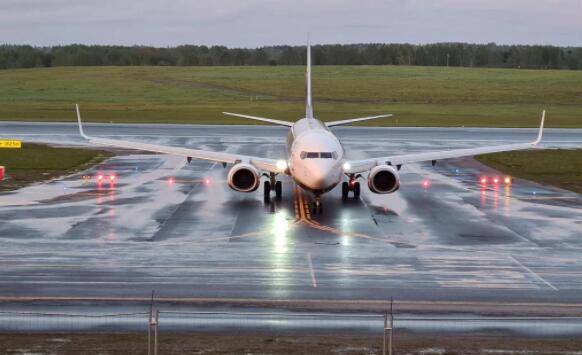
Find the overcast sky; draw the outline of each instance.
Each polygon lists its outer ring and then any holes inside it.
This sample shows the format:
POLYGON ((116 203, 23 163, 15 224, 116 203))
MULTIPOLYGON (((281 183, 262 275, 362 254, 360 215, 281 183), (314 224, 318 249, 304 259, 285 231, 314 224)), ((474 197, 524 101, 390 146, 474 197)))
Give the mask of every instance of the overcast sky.
POLYGON ((304 44, 309 31, 313 43, 344 43, 395 42, 426 43, 449 41, 514 44, 545 44, 582 46, 582 0, 310 0, 168 0, 0 0, 0 43, 43 45, 67 44, 72 43, 171 46, 182 44, 219 44, 231 47, 252 47, 280 44, 304 44))

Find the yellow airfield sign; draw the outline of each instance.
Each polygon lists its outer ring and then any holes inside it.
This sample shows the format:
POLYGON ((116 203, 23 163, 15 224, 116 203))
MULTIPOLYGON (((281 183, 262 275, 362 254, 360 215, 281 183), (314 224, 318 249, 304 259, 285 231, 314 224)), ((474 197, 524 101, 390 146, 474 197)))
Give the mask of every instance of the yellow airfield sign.
POLYGON ((22 142, 18 140, 0 140, 0 148, 17 149, 18 149, 22 147, 22 142))

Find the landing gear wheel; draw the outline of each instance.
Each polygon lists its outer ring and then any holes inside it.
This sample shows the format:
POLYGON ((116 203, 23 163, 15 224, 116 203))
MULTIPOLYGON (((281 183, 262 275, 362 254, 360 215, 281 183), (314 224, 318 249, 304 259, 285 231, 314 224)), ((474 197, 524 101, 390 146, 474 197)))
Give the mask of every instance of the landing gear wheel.
POLYGON ((275 188, 276 198, 281 198, 282 194, 282 185, 281 181, 277 181, 275 184, 275 188))
POLYGON ((264 187, 264 197, 266 198, 270 197, 271 185, 269 181, 265 181, 263 185, 264 187))
POLYGON ((343 182, 342 185, 342 198, 345 199, 348 197, 349 191, 349 186, 347 182, 343 182))
POLYGON ((360 183, 358 182, 356 182, 353 187, 354 198, 358 199, 360 196, 360 183))

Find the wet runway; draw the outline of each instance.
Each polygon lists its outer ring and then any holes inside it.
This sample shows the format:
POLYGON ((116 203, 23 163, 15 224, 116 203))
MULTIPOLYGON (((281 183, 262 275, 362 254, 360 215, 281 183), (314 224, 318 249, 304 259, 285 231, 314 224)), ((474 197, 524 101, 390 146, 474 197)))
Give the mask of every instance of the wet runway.
MULTIPOLYGON (((346 300, 363 301, 388 299, 430 301, 582 303, 582 195, 518 180, 510 185, 481 185, 478 180, 483 173, 492 176, 496 173, 470 159, 442 161, 433 168, 430 163, 404 166, 401 172, 402 188, 393 195, 372 195, 363 182, 362 200, 342 201, 340 187, 323 197, 324 215, 311 216, 305 206, 312 198, 298 190, 289 179, 283 179, 283 199, 264 202, 261 190, 246 195, 229 190, 225 181, 227 169, 211 162, 197 161, 188 164, 180 158, 126 151, 90 171, 0 196, 0 297, 147 297, 154 288, 160 297, 301 300, 346 300), (82 175, 105 174, 105 182, 83 181, 82 175), (106 180, 110 173, 118 176, 114 184, 106 180)), ((91 135, 280 158, 285 156, 285 130, 279 127, 235 126, 88 125, 86 131, 91 135)), ((340 128, 336 131, 352 159, 395 154, 530 141, 535 138, 536 129, 340 128)), ((0 123, 0 137, 61 144, 83 144, 72 124, 0 123)), ((582 130, 547 129, 545 147, 582 147, 582 130)))

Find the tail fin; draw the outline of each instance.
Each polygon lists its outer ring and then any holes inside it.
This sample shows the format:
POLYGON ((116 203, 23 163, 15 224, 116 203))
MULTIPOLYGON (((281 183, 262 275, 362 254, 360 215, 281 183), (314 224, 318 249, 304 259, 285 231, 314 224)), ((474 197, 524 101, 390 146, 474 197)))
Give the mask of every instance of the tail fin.
POLYGON ((305 118, 313 118, 312 97, 311 74, 311 46, 308 40, 307 47, 307 57, 306 80, 306 109, 305 118))

